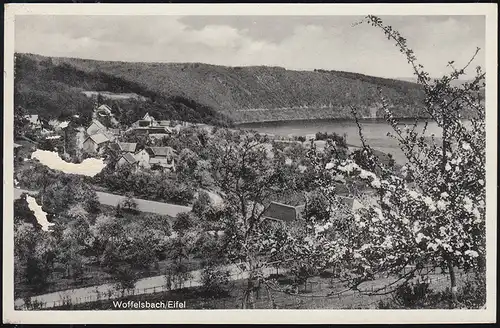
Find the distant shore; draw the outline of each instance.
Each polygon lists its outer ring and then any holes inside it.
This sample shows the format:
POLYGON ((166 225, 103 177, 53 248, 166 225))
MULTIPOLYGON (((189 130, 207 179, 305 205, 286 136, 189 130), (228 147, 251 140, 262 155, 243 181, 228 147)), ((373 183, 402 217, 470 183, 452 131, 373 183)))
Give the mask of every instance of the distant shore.
MULTIPOLYGON (((259 126, 264 125, 269 126, 287 124, 292 123, 296 123, 327 122, 355 122, 355 118, 321 118, 305 119, 300 118, 300 119, 273 120, 250 121, 240 122, 234 122, 233 125, 241 128, 259 126)), ((361 122, 386 122, 386 118, 375 118, 365 117, 358 120, 361 122)), ((397 119, 403 122, 430 119, 425 117, 397 117, 397 119)))

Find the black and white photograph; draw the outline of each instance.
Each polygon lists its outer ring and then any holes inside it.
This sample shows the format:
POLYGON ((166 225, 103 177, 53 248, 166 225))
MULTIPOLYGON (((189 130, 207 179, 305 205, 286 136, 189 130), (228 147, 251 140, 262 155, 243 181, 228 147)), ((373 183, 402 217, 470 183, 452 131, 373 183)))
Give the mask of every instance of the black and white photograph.
POLYGON ((372 5, 304 5, 303 9, 285 5, 246 5, 249 10, 231 10, 237 5, 211 6, 156 5, 156 11, 145 5, 64 5, 9 5, 6 9, 6 28, 4 130, 4 257, 4 299, 10 303, 10 322, 57 320, 59 313, 74 321, 83 310, 117 321, 135 317, 160 322, 204 320, 259 322, 266 316, 280 315, 269 321, 308 320, 305 310, 321 310, 324 323, 341 322, 343 316, 368 322, 373 311, 383 323, 389 313, 399 313, 402 321, 427 322, 441 313, 445 321, 491 322, 495 321, 497 77, 497 9, 495 5, 431 6, 394 5, 394 12, 372 5), (231 312, 209 310, 236 310, 247 319, 228 319, 231 312), (407 317, 404 310, 422 310, 407 317), (295 310, 288 317, 279 310, 295 310))

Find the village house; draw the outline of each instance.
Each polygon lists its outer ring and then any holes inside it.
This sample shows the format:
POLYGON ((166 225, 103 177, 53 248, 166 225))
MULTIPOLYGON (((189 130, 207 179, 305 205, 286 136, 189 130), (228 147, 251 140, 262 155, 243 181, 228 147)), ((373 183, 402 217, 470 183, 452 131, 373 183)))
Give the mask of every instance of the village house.
POLYGON ((33 114, 31 115, 25 115, 24 118, 29 121, 28 122, 31 128, 36 129, 41 129, 42 127, 42 121, 38 114, 33 114))
POLYGON ((303 212, 305 208, 305 205, 293 206, 280 203, 276 202, 272 202, 266 209, 262 215, 264 219, 267 219, 285 223, 289 223, 294 221, 300 219, 303 212))
POLYGON ((14 157, 17 159, 19 156, 20 150, 22 146, 22 145, 16 143, 12 144, 14 145, 14 157))
POLYGON ((157 122, 158 126, 171 127, 172 122, 169 120, 161 120, 157 122))
POLYGON ((316 139, 316 135, 314 134, 307 134, 305 137, 306 141, 316 140, 314 139, 316 139))
POLYGON ((114 130, 114 133, 100 122, 100 121, 96 120, 92 120, 92 122, 90 125, 86 130, 87 135, 92 136, 90 135, 101 134, 107 136, 105 137, 111 141, 115 140, 117 136, 116 133, 119 133, 119 131, 114 130))
POLYGON ((143 120, 148 120, 146 121, 154 122, 156 121, 154 117, 150 115, 148 114, 150 113, 146 113, 144 117, 143 116, 143 120))
POLYGON ((129 143, 121 142, 117 142, 118 150, 119 151, 123 153, 135 153, 137 144, 135 143, 129 143))
POLYGON ((61 122, 56 119, 50 119, 47 123, 50 128, 54 130, 58 127, 61 122))
POLYGON ((97 133, 89 136, 84 140, 83 145, 83 150, 88 153, 101 153, 104 148, 104 146, 108 144, 110 140, 105 134, 101 133, 97 133))
POLYGON ((158 126, 158 122, 151 116, 147 113, 146 113, 144 117, 141 119, 135 122, 130 126, 133 128, 143 128, 147 127, 158 126))
POLYGON ((156 140, 161 140, 167 138, 168 138, 172 135, 168 133, 151 133, 149 134, 148 135, 149 139, 153 141, 156 140))
POLYGON ((115 137, 118 137, 122 135, 122 131, 119 129, 115 128, 111 128, 107 130, 109 131, 108 132, 115 137))
POLYGON ((107 116, 112 115, 112 108, 105 104, 101 104, 96 110, 97 114, 101 116, 107 116))
POLYGON ((92 120, 92 122, 90 126, 88 127, 86 131, 88 135, 93 135, 99 133, 103 133, 107 132, 107 128, 100 122, 97 120, 92 120))
POLYGON ((150 152, 150 161, 149 163, 151 167, 159 166, 160 168, 175 171, 175 162, 174 158, 176 153, 174 149, 170 147, 150 147, 146 149, 150 152))
POLYGON ((132 129, 135 131, 141 132, 148 135, 155 134, 164 134, 171 135, 172 133, 172 129, 168 127, 154 126, 139 126, 132 129))
MULTIPOLYGON (((301 218, 307 205, 300 205, 296 206, 288 205, 276 202, 272 202, 266 209, 263 214, 263 218, 279 222, 288 223, 292 222, 301 218)), ((347 210, 354 211, 364 207, 362 203, 355 199, 351 197, 343 196, 338 196, 341 206, 345 207, 347 210)), ((332 205, 331 210, 338 210, 338 207, 332 205)))
POLYGON ((142 149, 142 150, 135 154, 134 157, 136 158, 138 166, 144 168, 150 168, 150 164, 149 163, 150 159, 150 155, 149 153, 146 149, 142 149))
POLYGON ((95 111, 93 112, 92 117, 94 120, 103 119, 108 120, 110 121, 112 125, 117 125, 120 123, 116 119, 112 113, 112 108, 105 104, 103 104, 93 110, 95 111))
POLYGON ((162 170, 168 170, 175 171, 175 155, 176 153, 174 149, 170 147, 149 147, 142 150, 135 155, 139 166, 145 168, 154 168, 162 170))
POLYGON ((138 161, 137 160, 131 153, 127 152, 125 153, 123 153, 119 158, 116 164, 119 168, 120 167, 127 164, 129 165, 133 165, 136 169, 138 165, 138 161))

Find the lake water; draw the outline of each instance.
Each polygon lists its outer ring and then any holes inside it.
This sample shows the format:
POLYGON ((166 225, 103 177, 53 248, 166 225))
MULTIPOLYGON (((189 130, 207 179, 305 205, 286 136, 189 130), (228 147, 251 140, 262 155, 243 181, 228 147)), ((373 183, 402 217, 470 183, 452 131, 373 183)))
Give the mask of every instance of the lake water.
MULTIPOLYGON (((348 144, 356 146, 360 146, 361 142, 359 137, 358 128, 354 121, 324 120, 313 120, 311 121, 266 122, 264 123, 250 123, 238 125, 241 128, 252 130, 262 133, 269 133, 278 136, 304 136, 318 132, 334 132, 340 135, 346 134, 348 144)), ((388 132, 394 132, 392 127, 384 120, 364 120, 360 122, 363 130, 363 134, 369 145, 373 148, 383 152, 392 154, 398 163, 403 163, 407 160, 399 147, 397 140, 387 136, 388 132)), ((429 122, 425 135, 430 137, 432 133, 437 137, 441 137, 441 130, 435 122, 429 122)), ((413 125, 415 120, 402 120, 401 124, 413 125)), ((425 124, 420 122, 417 126, 417 132, 421 132, 425 124)))

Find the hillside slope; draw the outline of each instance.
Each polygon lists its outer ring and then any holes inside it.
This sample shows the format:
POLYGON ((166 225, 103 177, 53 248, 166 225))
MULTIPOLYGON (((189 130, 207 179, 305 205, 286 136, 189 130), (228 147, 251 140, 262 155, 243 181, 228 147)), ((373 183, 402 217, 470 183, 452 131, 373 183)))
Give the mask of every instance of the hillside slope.
POLYGON ((15 61, 14 98, 15 106, 21 106, 31 113, 36 113, 47 119, 67 117, 78 113, 87 122, 90 118, 96 100, 88 97, 82 92, 87 91, 106 91, 123 94, 134 94, 142 97, 131 99, 113 100, 107 99, 102 101, 111 106, 122 123, 129 124, 140 118, 147 112, 159 119, 171 119, 218 125, 227 125, 231 122, 222 114, 209 106, 199 103, 190 98, 179 95, 166 96, 138 83, 102 72, 83 70, 65 63, 55 63, 51 58, 34 55, 17 54, 15 61))
MULTIPOLYGON (((88 74, 104 74, 134 83, 143 88, 166 97, 180 96, 215 109, 238 122, 317 118, 351 118, 349 105, 354 105, 364 117, 380 117, 384 115, 379 111, 380 103, 380 92, 385 95, 394 107, 396 115, 402 117, 410 117, 421 116, 420 108, 423 96, 421 88, 413 83, 344 72, 319 70, 313 71, 295 71, 277 67, 229 67, 195 63, 182 64, 176 63, 140 63, 99 61, 70 58, 51 58, 51 62, 55 65, 65 64, 88 74)), ((37 55, 23 55, 38 60, 47 59, 37 55)))

